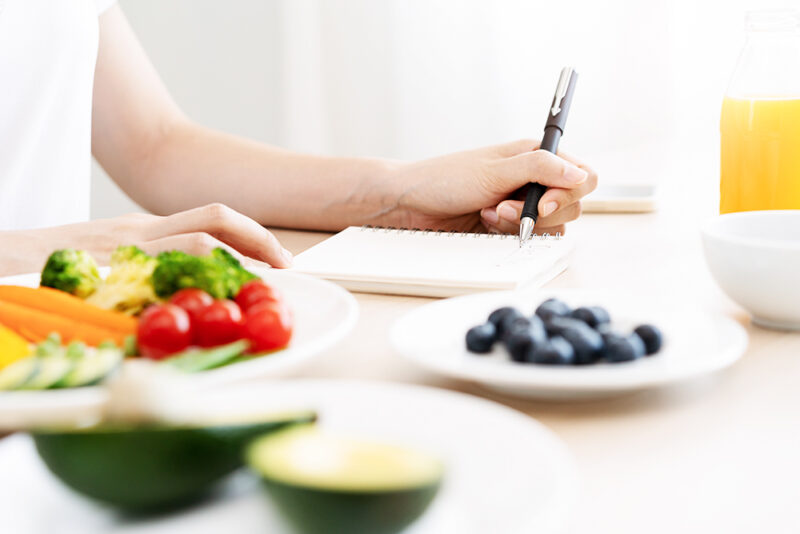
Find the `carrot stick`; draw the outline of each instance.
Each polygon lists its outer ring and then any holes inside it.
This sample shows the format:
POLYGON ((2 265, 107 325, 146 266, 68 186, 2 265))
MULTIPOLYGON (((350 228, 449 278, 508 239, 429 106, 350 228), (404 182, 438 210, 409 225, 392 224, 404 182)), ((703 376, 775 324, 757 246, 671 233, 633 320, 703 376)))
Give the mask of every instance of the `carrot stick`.
POLYGON ((108 330, 132 334, 136 332, 137 320, 131 317, 116 311, 106 310, 88 303, 79 298, 65 292, 56 289, 45 287, 34 288, 8 285, 0 285, 0 301, 16 304, 60 316, 108 330))
POLYGON ((119 345, 123 344, 126 334, 120 331, 109 330, 74 319, 5 301, 0 301, 0 323, 31 341, 40 341, 53 332, 59 333, 66 344, 77 339, 95 347, 105 340, 112 340, 119 345))

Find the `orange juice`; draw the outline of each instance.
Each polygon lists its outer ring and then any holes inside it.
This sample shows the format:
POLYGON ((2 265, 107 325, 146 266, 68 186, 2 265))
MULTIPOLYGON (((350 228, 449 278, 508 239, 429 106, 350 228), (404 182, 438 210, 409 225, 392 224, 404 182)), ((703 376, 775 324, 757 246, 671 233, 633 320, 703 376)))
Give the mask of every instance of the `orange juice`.
POLYGON ((741 211, 779 209, 800 209, 800 99, 743 99, 726 97, 723 102, 720 126, 721 136, 721 154, 720 213, 741 211))

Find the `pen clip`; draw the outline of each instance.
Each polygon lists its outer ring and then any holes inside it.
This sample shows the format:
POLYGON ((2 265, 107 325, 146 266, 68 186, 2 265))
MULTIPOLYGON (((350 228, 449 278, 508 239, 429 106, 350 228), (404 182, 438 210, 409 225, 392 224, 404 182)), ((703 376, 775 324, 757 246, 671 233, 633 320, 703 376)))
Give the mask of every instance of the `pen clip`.
POLYGON ((572 67, 564 67, 561 72, 558 82, 551 112, 552 116, 556 116, 561 110, 560 103, 566 95, 573 72, 572 67))

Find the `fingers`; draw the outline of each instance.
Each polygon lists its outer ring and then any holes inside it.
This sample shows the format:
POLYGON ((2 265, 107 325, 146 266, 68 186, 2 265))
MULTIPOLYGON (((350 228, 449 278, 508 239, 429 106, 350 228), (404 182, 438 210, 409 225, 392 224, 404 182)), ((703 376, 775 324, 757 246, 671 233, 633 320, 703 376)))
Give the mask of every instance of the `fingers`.
POLYGON ((489 178, 491 183, 489 185, 495 192, 507 194, 530 182, 536 182, 551 187, 570 189, 575 188, 587 181, 590 176, 588 171, 569 161, 544 150, 536 150, 501 159, 491 163, 493 167, 489 178))
POLYGON ((243 255, 238 251, 225 243, 215 238, 209 234, 200 232, 185 234, 179 234, 142 243, 140 246, 147 254, 154 256, 161 252, 175 250, 180 250, 195 255, 206 255, 216 248, 222 248, 226 250, 239 260, 246 267, 258 267, 262 268, 271 266, 270 264, 256 260, 243 255))
POLYGON ((540 145, 540 140, 536 139, 521 139, 495 146, 494 149, 498 155, 505 158, 514 156, 519 154, 533 151, 538 149, 540 145))
POLYGON ((538 206, 539 214, 546 217, 556 212, 562 208, 573 204, 580 201, 580 199, 592 192, 597 187, 598 175, 591 170, 586 181, 574 189, 550 188, 542 195, 538 206))
POLYGON ((197 208, 162 218, 151 228, 147 237, 148 241, 162 241, 172 236, 178 239, 184 246, 174 248, 193 247, 194 250, 209 249, 221 243, 245 255, 265 262, 275 267, 285 268, 291 266, 292 255, 282 247, 274 235, 255 221, 221 204, 211 204, 200 208, 197 208))
MULTIPOLYGON (((481 211, 481 217, 486 228, 491 227, 502 233, 515 233, 519 231, 520 218, 524 201, 508 200, 502 202, 495 208, 486 208, 481 211)), ((541 229, 558 227, 578 218, 581 213, 581 203, 577 201, 545 216, 539 216, 534 230, 541 233, 541 229)))

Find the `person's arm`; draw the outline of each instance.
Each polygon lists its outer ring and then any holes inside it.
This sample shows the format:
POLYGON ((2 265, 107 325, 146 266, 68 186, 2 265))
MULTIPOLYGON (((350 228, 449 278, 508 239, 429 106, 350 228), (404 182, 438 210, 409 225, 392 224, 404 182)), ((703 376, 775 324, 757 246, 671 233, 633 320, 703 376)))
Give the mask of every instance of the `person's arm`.
POLYGON ((163 251, 176 249, 198 255, 208 254, 215 247, 223 247, 247 263, 254 259, 278 267, 289 267, 293 259, 271 233, 253 220, 219 203, 213 203, 202 207, 163 216, 138 213, 80 223, 30 230, 0 231, 0 276, 41 271, 49 254, 57 249, 70 248, 86 250, 101 264, 107 263, 113 250, 122 245, 137 245, 152 256, 163 251))
POLYGON ((351 224, 367 224, 462 230, 485 229, 509 232, 518 221, 521 202, 506 199, 523 184, 534 180, 553 187, 543 198, 539 208, 548 214, 540 218, 537 230, 560 230, 580 213, 579 199, 595 187, 597 177, 591 170, 543 151, 535 151, 536 141, 520 141, 413 163, 404 163, 373 159, 324 157, 298 154, 208 129, 192 122, 178 109, 152 66, 118 5, 107 11, 100 19, 100 42, 95 83, 92 144, 95 157, 118 184, 139 204, 157 214, 167 214, 218 201, 266 225, 335 231, 351 224), (555 211, 546 212, 555 201, 555 211))

